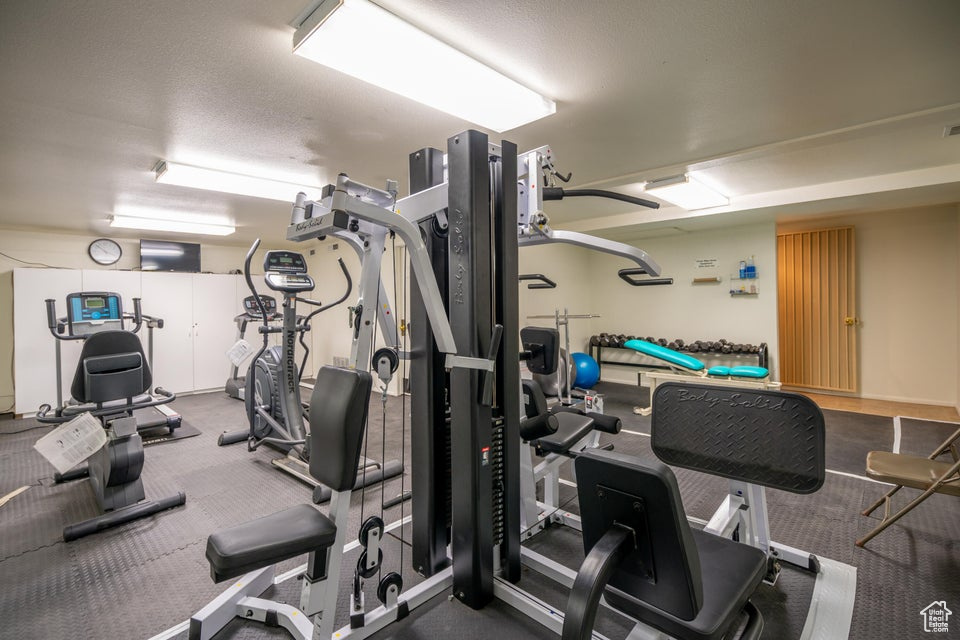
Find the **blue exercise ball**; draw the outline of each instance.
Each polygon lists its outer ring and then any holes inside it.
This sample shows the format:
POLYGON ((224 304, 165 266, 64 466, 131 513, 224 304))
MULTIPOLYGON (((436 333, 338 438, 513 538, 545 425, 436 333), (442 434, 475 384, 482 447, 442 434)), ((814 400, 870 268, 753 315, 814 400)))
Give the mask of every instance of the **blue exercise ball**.
POLYGON ((576 373, 574 382, 574 386, 581 388, 588 389, 592 388, 599 380, 600 376, 600 371, 598 363, 590 355, 580 352, 572 353, 572 358, 576 373))

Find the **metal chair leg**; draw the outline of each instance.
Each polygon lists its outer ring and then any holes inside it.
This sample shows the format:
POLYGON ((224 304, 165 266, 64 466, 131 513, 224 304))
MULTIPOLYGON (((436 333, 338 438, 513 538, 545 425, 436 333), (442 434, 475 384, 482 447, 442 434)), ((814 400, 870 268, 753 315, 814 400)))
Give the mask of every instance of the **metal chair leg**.
MULTIPOLYGON (((879 525, 864 537, 856 542, 856 546, 863 548, 865 544, 903 516, 935 492, 943 483, 938 481, 916 498, 892 516, 889 516, 889 506, 886 510, 885 517, 879 525)), ((889 500, 889 496, 885 496, 885 500, 889 500)), ((889 492, 892 496, 893 491, 889 492)))
POLYGON ((862 512, 862 516, 868 516, 877 508, 886 501, 903 487, 903 485, 897 485, 874 503, 872 506, 862 512))

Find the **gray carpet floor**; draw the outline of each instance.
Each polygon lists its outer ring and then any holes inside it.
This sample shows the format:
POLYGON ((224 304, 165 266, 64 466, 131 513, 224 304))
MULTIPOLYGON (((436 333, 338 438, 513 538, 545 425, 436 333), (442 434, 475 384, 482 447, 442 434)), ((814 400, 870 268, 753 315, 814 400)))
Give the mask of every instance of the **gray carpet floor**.
MULTIPOLYGON (((217 434, 243 426, 243 404, 220 394, 179 397, 175 406, 200 436, 148 448, 144 478, 148 498, 186 490, 187 505, 65 545, 60 538, 63 525, 96 515, 96 504, 86 482, 52 485, 52 469, 31 447, 46 429, 12 433, 36 425, 32 420, 0 421, 0 496, 26 484, 31 487, 0 509, 0 638, 147 638, 182 621, 225 588, 212 582, 203 554, 206 537, 215 530, 309 500, 310 489, 268 464, 275 451, 247 452, 243 444, 217 448, 217 434)), ((768 490, 774 539, 858 567, 857 602, 850 637, 860 639, 924 637, 919 611, 935 599, 960 606, 958 534, 960 530, 960 510, 955 499, 937 495, 861 550, 852 543, 877 521, 859 516, 859 510, 883 493, 885 486, 847 475, 829 474, 824 488, 809 497, 768 490)), ((389 638, 490 638, 551 637, 542 628, 499 603, 477 612, 441 596, 377 637, 389 638)), ((888 448, 892 445, 890 419, 827 411, 828 462, 847 474, 861 475, 866 448, 888 448)), ((792 638, 798 635, 812 583, 807 573, 786 573, 779 584, 756 597, 768 623, 765 638, 792 638)), ((643 389, 619 385, 602 385, 607 397, 607 412, 623 417, 627 431, 611 438, 618 451, 649 457, 649 419, 631 414, 633 405, 646 403, 643 389)), ((371 400, 369 457, 410 457, 400 430, 401 399, 389 398, 385 441, 380 437, 382 418, 379 397, 371 400)), ((725 494, 726 481, 684 470, 676 470, 687 513, 707 519, 725 494)), ((901 420, 901 451, 926 454, 955 428, 941 423, 901 420)), ((531 544, 539 551, 575 568, 583 554, 577 534, 557 527, 537 536, 531 544)), ((400 493, 399 477, 353 498, 349 530, 354 537, 363 514, 380 513, 380 501, 400 493)), ((563 607, 565 591, 527 570, 520 585, 557 607, 563 607)), ((218 638, 286 637, 285 633, 235 620, 218 638)), ((604 612, 597 628, 612 638, 624 638, 627 628, 623 620, 604 612)), ((400 541, 389 536, 384 570, 400 570, 400 541)), ((275 588, 277 598, 296 604, 300 583, 294 579, 275 588)), ((563 485, 562 498, 576 510, 575 489, 563 485)), ((376 579, 367 582, 367 602, 375 602, 376 579)), ((400 506, 383 513, 387 523, 400 518, 400 506)), ((407 586, 419 581, 407 566, 402 573, 407 586)), ((343 585, 339 620, 345 623, 346 584, 343 585)), ((350 567, 357 557, 354 551, 343 566, 350 567)), ((917 494, 904 489, 903 501, 917 494)), ((279 569, 297 566, 292 560, 279 569)))

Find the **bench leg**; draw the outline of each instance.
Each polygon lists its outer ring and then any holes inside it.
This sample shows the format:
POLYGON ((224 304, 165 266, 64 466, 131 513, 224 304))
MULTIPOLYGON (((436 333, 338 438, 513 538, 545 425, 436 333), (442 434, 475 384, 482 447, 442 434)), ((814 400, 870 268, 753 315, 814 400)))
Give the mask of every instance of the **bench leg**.
POLYGON ((239 579, 219 596, 206 605, 190 619, 189 640, 209 640, 233 619, 238 613, 238 603, 243 599, 261 594, 272 585, 274 576, 274 565, 249 573, 239 579))

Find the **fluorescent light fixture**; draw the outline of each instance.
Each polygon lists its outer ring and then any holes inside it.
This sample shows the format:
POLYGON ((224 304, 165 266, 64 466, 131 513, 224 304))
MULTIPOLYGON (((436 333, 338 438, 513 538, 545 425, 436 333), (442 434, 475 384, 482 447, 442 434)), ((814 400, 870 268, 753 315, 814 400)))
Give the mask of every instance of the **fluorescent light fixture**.
POLYGON ((163 219, 114 215, 110 223, 111 227, 122 228, 195 234, 202 235, 214 235, 225 236, 235 232, 235 227, 231 225, 205 223, 163 219))
POLYGON ((294 33, 294 53, 362 80, 499 133, 556 113, 556 103, 416 28, 390 12, 366 0, 323 0, 294 33))
POLYGON ((320 189, 316 187, 300 185, 293 183, 180 164, 165 161, 161 161, 155 168, 157 182, 240 195, 271 199, 291 203, 295 200, 298 192, 317 193, 320 189))
POLYGON ((729 198, 685 174, 679 176, 648 182, 645 187, 645 191, 657 197, 688 210, 725 206, 729 204, 729 198))

